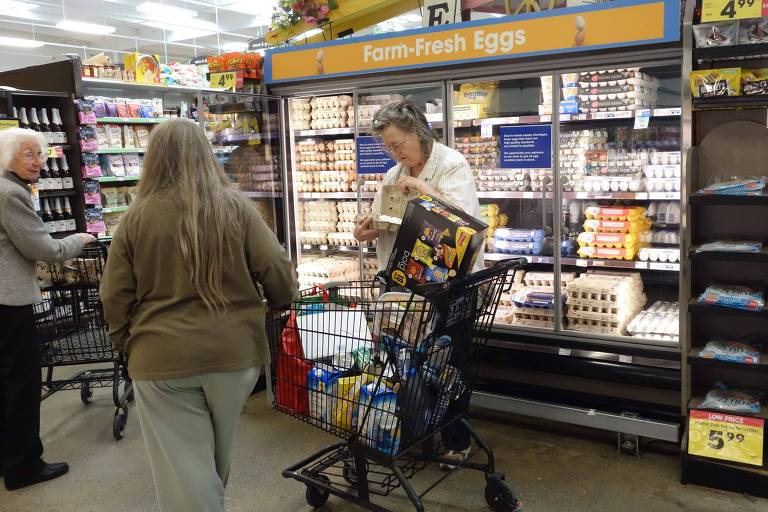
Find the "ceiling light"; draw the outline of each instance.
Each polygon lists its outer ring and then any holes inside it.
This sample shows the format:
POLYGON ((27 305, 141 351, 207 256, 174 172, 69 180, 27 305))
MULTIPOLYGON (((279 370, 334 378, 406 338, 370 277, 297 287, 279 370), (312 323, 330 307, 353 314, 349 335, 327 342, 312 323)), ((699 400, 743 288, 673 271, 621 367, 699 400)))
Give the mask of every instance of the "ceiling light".
POLYGON ((175 18, 194 18, 198 12, 193 10, 164 4, 157 2, 143 2, 136 6, 137 11, 147 14, 153 15, 156 18, 164 17, 175 18))
POLYGON ((39 7, 35 4, 13 0, 0 0, 0 16, 4 16, 27 19, 39 19, 30 10, 39 7))
POLYGON ((400 19, 406 22, 413 23, 421 23, 423 19, 421 15, 413 13, 409 13, 398 17, 400 19))
POLYGON ((261 17, 271 17, 271 13, 278 2, 275 0, 262 0, 258 2, 254 2, 253 0, 236 0, 223 5, 219 5, 218 8, 226 10, 233 11, 243 14, 249 14, 261 17))
POLYGON ((182 31, 194 32, 201 31, 214 33, 218 32, 218 27, 215 23, 195 18, 173 21, 148 21, 143 24, 147 26, 172 31, 182 31))
POLYGON ((506 16, 507 15, 502 13, 498 13, 492 12, 494 13, 489 13, 487 14, 491 17, 497 18, 506 16))
POLYGON ((215 34, 215 32, 199 30, 173 30, 165 39, 169 42, 177 42, 191 39, 195 39, 215 34))
POLYGON ((88 34, 105 35, 114 33, 116 29, 115 27, 71 20, 62 20, 56 24, 56 27, 61 30, 88 34))
POLYGON ((0 36, 0 46, 9 46, 23 48, 36 48, 44 46, 45 42, 41 41, 9 37, 0 36))
POLYGON ((319 34, 323 34, 323 30, 320 28, 314 28, 296 36, 294 37, 297 38, 309 38, 319 34))
POLYGON ((248 49, 248 42, 228 42, 220 46, 221 50, 232 51, 244 51, 248 49))

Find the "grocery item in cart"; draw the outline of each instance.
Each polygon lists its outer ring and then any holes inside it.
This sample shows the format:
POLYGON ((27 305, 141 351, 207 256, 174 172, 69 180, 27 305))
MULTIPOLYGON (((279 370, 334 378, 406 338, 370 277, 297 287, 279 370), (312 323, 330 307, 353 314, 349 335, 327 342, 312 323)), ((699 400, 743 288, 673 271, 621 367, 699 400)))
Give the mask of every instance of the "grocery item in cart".
POLYGON ((765 305, 764 296, 764 292, 744 286, 730 285, 709 285, 699 297, 698 302, 702 304, 714 305, 724 307, 754 311, 764 309, 765 305))
POLYGON ((370 348, 372 344, 372 339, 365 312, 358 308, 350 307, 332 303, 322 303, 320 307, 297 316, 297 323, 305 358, 314 360, 331 357, 335 354, 348 352, 361 347, 370 348))
POLYGON ((363 421, 362 428, 363 443, 387 455, 394 455, 399 451, 400 439, 400 421, 396 414, 397 408, 397 394, 390 388, 382 383, 373 382, 362 387, 359 395, 360 403, 358 415, 359 421, 363 421))
POLYGON ((698 352, 698 357, 745 364, 760 364, 762 345, 745 341, 723 340, 713 340, 708 342, 702 350, 698 352))
POLYGON ((332 391, 342 373, 334 367, 326 364, 318 364, 309 370, 307 377, 307 388, 309 396, 309 410, 310 416, 321 423, 329 423, 331 419, 330 415, 335 401, 332 391))
POLYGON ((716 383, 715 388, 708 392, 704 400, 700 405, 702 407, 736 412, 751 413, 760 413, 764 396, 764 392, 756 390, 731 388, 722 383, 716 383))

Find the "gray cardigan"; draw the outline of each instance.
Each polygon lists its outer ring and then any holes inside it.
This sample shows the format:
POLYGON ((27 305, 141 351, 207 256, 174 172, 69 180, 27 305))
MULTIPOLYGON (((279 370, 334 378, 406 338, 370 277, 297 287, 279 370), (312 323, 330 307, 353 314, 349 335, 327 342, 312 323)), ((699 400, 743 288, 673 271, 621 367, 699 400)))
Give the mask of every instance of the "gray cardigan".
POLYGON ((15 175, 9 172, 0 177, 0 304, 11 306, 29 305, 42 300, 37 281, 36 261, 56 262, 75 257, 80 253, 84 245, 80 237, 74 235, 58 240, 51 238, 41 218, 36 214, 28 187, 24 182, 15 175))

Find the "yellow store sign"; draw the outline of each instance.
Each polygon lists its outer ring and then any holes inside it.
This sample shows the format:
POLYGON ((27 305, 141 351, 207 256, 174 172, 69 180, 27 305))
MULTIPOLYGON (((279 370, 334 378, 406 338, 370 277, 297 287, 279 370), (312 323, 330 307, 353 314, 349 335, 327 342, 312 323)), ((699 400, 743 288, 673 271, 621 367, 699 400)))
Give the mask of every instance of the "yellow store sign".
POLYGON ((487 61, 544 54, 570 52, 679 40, 679 2, 659 0, 619 0, 614 2, 526 14, 490 20, 432 27, 376 36, 353 38, 296 47, 271 49, 266 55, 265 74, 268 82, 273 83, 435 66, 487 61))
POLYGON ((762 419, 707 411, 691 410, 689 418, 688 449, 688 454, 759 466, 763 466, 764 428, 764 420, 762 419))

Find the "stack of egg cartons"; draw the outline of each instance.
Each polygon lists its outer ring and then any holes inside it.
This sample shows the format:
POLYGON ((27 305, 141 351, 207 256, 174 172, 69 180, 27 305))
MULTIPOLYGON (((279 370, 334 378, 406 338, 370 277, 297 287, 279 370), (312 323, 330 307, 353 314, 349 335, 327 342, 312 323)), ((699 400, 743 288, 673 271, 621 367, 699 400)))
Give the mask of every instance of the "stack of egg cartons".
POLYGON ((494 203, 481 205, 481 215, 480 219, 489 226, 486 230, 486 246, 488 251, 494 251, 495 233, 495 229, 506 227, 509 219, 507 215, 500 212, 500 208, 498 204, 494 203))
POLYGON ((308 130, 311 128, 312 114, 311 116, 312 107, 309 98, 295 98, 291 100, 291 125, 294 130, 308 130))
POLYGON ((641 261, 668 263, 677 263, 680 259, 680 251, 679 247, 680 239, 679 229, 676 227, 680 222, 681 213, 679 201, 651 201, 646 215, 654 221, 654 228, 649 234, 647 241, 651 246, 640 249, 638 256, 641 261), (660 228, 655 225, 671 225, 674 227, 660 228))
POLYGON ((363 179, 361 187, 362 192, 374 193, 379 191, 382 185, 382 183, 386 175, 385 173, 373 173, 369 174, 360 175, 363 179))
POLYGON ((328 283, 334 281, 341 281, 345 282, 356 281, 359 279, 359 264, 357 259, 353 257, 332 256, 323 258, 304 258, 302 262, 297 267, 298 276, 301 289, 309 288, 315 286, 328 283))
POLYGON ((314 97, 310 102, 312 108, 311 113, 311 129, 324 129, 345 128, 349 127, 348 118, 348 109, 352 104, 352 100, 351 96, 343 95, 338 96, 314 97))
POLYGON ((638 273, 603 272, 591 271, 582 275, 567 284, 568 300, 567 320, 569 329, 580 331, 602 334, 625 335, 627 325, 642 309, 646 302, 642 280, 638 273))
POLYGON ((545 229, 513 228, 497 228, 494 233, 494 243, 492 252, 521 255, 541 255, 544 248, 544 241, 546 234, 545 229))
POLYGON ((383 106, 395 102, 403 100, 404 96, 397 94, 383 94, 381 95, 374 95, 360 96, 356 111, 358 128, 369 130, 372 128, 374 114, 383 106))
POLYGON ((325 142, 321 140, 307 139, 296 143, 296 158, 297 162, 296 183, 299 192, 346 192, 353 189, 356 177, 354 144, 350 141, 325 142))
POLYGON ((585 175, 582 188, 587 192, 603 193, 608 192, 637 192, 643 190, 643 163, 647 160, 648 154, 646 149, 632 150, 627 150, 614 144, 601 144, 599 149, 592 148, 585 155, 586 160, 585 175))
POLYGON ((633 337, 673 345, 679 344, 679 302, 669 302, 657 301, 651 307, 635 316, 626 328, 633 337))
POLYGON ((655 107, 657 102, 659 83, 656 78, 641 72, 638 68, 629 68, 627 69, 614 69, 581 73, 579 79, 579 97, 581 101, 580 110, 584 113, 610 112, 621 111, 632 111, 640 109, 650 109, 655 107))
POLYGON ((498 158, 499 152, 498 141, 498 137, 494 136, 487 137, 475 136, 469 137, 458 137, 455 139, 454 146, 457 151, 463 154, 470 165, 471 169, 492 169, 498 167, 498 158))
POLYGON ((580 130, 569 132, 561 133, 560 140, 560 153, 563 187, 565 191, 583 191, 585 177, 589 170, 589 161, 600 160, 600 156, 598 152, 606 149, 608 137, 607 130, 580 130))
POLYGON ((328 237, 329 233, 335 233, 337 228, 338 218, 337 206, 335 202, 329 201, 305 201, 299 203, 300 207, 298 223, 302 228, 299 234, 299 239, 302 244, 307 244, 320 245, 328 243, 328 237))
POLYGON ((585 258, 633 260, 639 251, 646 242, 652 222, 646 215, 646 209, 638 206, 628 207, 617 207, 589 206, 583 211, 587 219, 584 224, 585 232, 580 233, 578 237, 579 248, 578 255, 585 258))
MULTIPOLYGON (((557 296, 554 292, 554 274, 550 272, 526 272, 522 280, 523 287, 518 285, 509 298, 511 305, 511 310, 504 318, 506 322, 515 325, 543 328, 554 328, 554 315, 557 296)), ((566 295, 565 291, 568 283, 576 279, 575 273, 561 273, 561 291, 559 295, 563 305, 562 313, 565 313, 566 295)))
MULTIPOLYGON (((578 114, 580 110, 579 85, 579 73, 566 73, 561 75, 562 88, 561 93, 560 114, 578 114)), ((551 76, 541 76, 541 103, 539 106, 539 116, 550 115, 553 113, 552 104, 552 97, 553 85, 551 76)))
POLYGON ((649 192, 679 192, 681 185, 681 153, 678 151, 663 151, 653 150, 648 153, 648 158, 643 170, 645 177, 646 190, 649 192))

